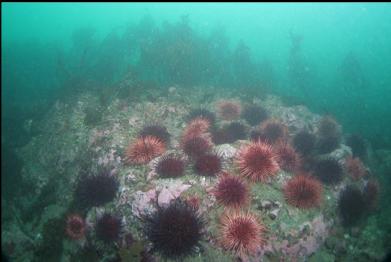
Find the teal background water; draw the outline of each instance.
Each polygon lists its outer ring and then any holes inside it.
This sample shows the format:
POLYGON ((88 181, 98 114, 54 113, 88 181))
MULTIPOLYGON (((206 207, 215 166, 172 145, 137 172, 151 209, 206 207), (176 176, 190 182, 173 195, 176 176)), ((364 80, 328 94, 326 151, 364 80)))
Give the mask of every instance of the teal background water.
POLYGON ((361 134, 372 140, 377 147, 390 146, 390 141, 387 134, 391 134, 391 124, 389 112, 391 77, 391 7, 389 3, 344 3, 340 4, 328 3, 317 4, 311 3, 289 3, 285 4, 259 3, 190 3, 186 4, 174 3, 98 3, 94 4, 82 3, 4 3, 2 7, 2 66, 3 102, 4 106, 10 104, 21 105, 46 103, 51 100, 52 94, 61 84, 55 72, 55 64, 59 53, 65 53, 72 49, 74 32, 82 28, 91 28, 95 30, 93 41, 100 42, 111 33, 116 33, 119 40, 129 27, 136 25, 144 18, 151 19, 156 26, 161 26, 166 21, 173 23, 180 21, 182 16, 187 16, 191 28, 213 44, 213 40, 210 35, 223 32, 227 40, 227 50, 234 50, 241 39, 249 48, 252 61, 267 64, 267 70, 272 71, 271 92, 302 102, 318 113, 330 112, 343 124, 346 131, 361 134), (290 37, 291 32, 295 35, 302 37, 300 57, 304 64, 305 77, 309 79, 305 88, 299 88, 293 84, 288 71, 292 43, 290 37), (359 75, 352 77, 365 79, 365 84, 347 84, 340 81, 341 66, 347 55, 351 53, 360 68, 359 75))
MULTIPOLYGON (((25 145, 45 127, 39 126, 54 106, 66 104, 71 108, 79 102, 78 95, 84 91, 96 92, 100 105, 106 106, 112 97, 130 101, 147 97, 150 93, 167 95, 168 86, 205 89, 205 100, 210 91, 236 95, 245 103, 256 97, 264 97, 268 94, 279 95, 287 105, 303 104, 316 113, 333 115, 343 127, 344 134, 358 134, 372 145, 370 160, 365 163, 379 180, 381 185, 379 213, 370 219, 378 221, 376 229, 389 236, 380 241, 389 244, 390 236, 390 177, 391 119, 390 115, 391 83, 391 3, 275 3, 91 3, 4 3, 2 9, 2 168, 7 175, 2 176, 2 195, 14 205, 20 196, 29 196, 25 190, 35 190, 22 175, 22 169, 28 169, 19 156, 25 145), (118 84, 125 79, 130 80, 124 89, 118 84), (67 102, 55 104, 59 99, 67 102)), ((44 207, 54 199, 44 197, 55 191, 49 184, 47 192, 41 193, 30 209, 36 212, 35 202, 44 207)), ((54 183, 60 183, 55 172, 54 183)), ((48 123, 56 131, 55 123, 48 123)), ((32 155, 31 162, 35 162, 36 155, 32 155)), ((64 121, 65 129, 70 124, 64 121)))

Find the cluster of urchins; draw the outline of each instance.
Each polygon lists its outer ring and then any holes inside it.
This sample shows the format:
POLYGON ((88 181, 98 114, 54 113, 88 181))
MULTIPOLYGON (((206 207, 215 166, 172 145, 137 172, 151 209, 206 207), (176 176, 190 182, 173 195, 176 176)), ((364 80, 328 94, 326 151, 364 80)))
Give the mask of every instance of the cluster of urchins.
MULTIPOLYGON (((335 120, 327 116, 322 118, 318 125, 311 130, 300 130, 292 134, 280 120, 270 118, 268 113, 262 106, 248 105, 243 108, 239 102, 226 100, 217 103, 217 115, 226 125, 217 126, 215 114, 205 109, 193 110, 186 119, 187 125, 180 138, 180 149, 177 154, 164 154, 170 145, 170 135, 165 127, 160 125, 152 125, 144 127, 136 140, 131 142, 125 152, 125 163, 143 165, 158 157, 155 172, 162 178, 176 178, 184 175, 188 163, 192 164, 194 172, 201 176, 218 176, 218 180, 212 191, 218 203, 224 207, 225 211, 221 217, 219 243, 224 249, 229 250, 240 256, 253 255, 266 241, 266 228, 259 217, 247 209, 250 202, 250 184, 258 182, 266 182, 273 178, 281 169, 294 175, 287 181, 283 188, 283 193, 288 204, 304 209, 319 207, 322 201, 323 185, 335 185, 342 181, 344 173, 349 173, 352 184, 368 176, 366 168, 359 157, 364 157, 365 149, 363 141, 355 135, 346 141, 353 150, 353 157, 347 159, 344 166, 326 154, 339 147, 341 140, 341 130, 335 120), (249 137, 250 141, 240 148, 234 158, 234 162, 238 175, 225 171, 219 154, 213 151, 214 145, 242 140, 249 137)), ((158 252, 162 257, 178 259, 191 254, 200 246, 205 222, 199 209, 199 199, 193 198, 174 200, 168 207, 158 207, 155 213, 145 217, 145 235, 152 244, 152 251, 158 252)), ((373 181, 367 181, 361 191, 356 185, 349 185, 343 190, 339 199, 339 208, 343 223, 349 225, 358 220, 366 210, 374 207, 378 193, 378 184, 373 181)), ((113 200, 118 189, 118 182, 114 176, 98 175, 81 179, 74 194, 78 204, 86 208, 102 205, 113 200)), ((103 214, 96 223, 95 230, 97 238, 107 242, 119 240, 122 226, 121 219, 113 214, 103 214)), ((85 222, 81 215, 68 215, 66 233, 71 239, 83 239, 85 232, 85 222)))

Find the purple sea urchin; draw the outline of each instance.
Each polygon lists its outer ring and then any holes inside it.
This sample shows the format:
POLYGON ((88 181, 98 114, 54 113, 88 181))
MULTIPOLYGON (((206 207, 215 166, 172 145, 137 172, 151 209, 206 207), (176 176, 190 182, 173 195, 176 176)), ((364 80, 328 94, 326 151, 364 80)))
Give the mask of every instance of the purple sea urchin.
POLYGON ((338 161, 332 158, 328 158, 320 160, 319 160, 315 163, 314 174, 317 178, 318 177, 320 181, 327 185, 339 183, 342 179, 343 174, 343 170, 342 166, 338 163, 338 161))
POLYGON ((214 113, 210 112, 209 110, 200 108, 201 109, 195 109, 191 111, 187 117, 187 122, 189 122, 194 119, 197 118, 202 117, 200 118, 206 119, 209 121, 209 125, 212 126, 215 124, 216 117, 214 113))
POLYGON ((351 134, 353 135, 348 136, 346 140, 346 144, 352 149, 353 157, 359 157, 364 160, 367 156, 367 150, 366 146, 365 141, 361 136, 355 134, 351 134))
POLYGON ((370 211, 375 210, 378 204, 379 192, 379 183, 375 180, 369 180, 365 186, 363 192, 363 193, 367 207, 368 210, 370 211))
POLYGON ((241 139, 245 139, 247 135, 246 126, 239 122, 233 122, 229 124, 228 124, 217 130, 216 130, 212 133, 213 135, 213 142, 216 144, 233 143, 238 140, 241 139))
POLYGON ((162 142, 164 142, 167 147, 170 141, 170 135, 167 130, 166 127, 160 125, 154 124, 156 125, 150 125, 146 126, 140 131, 139 135, 140 137, 144 137, 151 136, 159 138, 162 142))
POLYGON ((242 117, 251 125, 254 126, 260 124, 260 123, 268 118, 268 114, 266 110, 263 107, 255 105, 249 105, 245 107, 242 113, 242 117))
POLYGON ((366 210, 366 205, 365 200, 361 191, 355 186, 349 185, 341 192, 338 202, 338 208, 342 221, 343 226, 351 226, 357 223, 363 216, 366 210))
POLYGON ((109 243, 115 241, 119 239, 122 231, 122 223, 121 218, 112 215, 107 213, 104 213, 98 220, 95 228, 96 232, 97 238, 107 243, 109 243))
POLYGON ((307 131, 299 131, 293 138, 293 145, 296 151, 302 155, 305 156, 309 155, 313 150, 315 147, 316 141, 316 137, 312 134, 307 131))
POLYGON ((103 173, 98 175, 83 177, 78 183, 76 187, 74 201, 82 208, 88 208, 103 205, 113 200, 117 193, 119 187, 119 183, 115 176, 107 175, 103 173))
POLYGON ((167 207, 159 208, 156 212, 145 218, 146 227, 145 228, 145 233, 150 242, 152 242, 153 248, 152 250, 158 252, 165 258, 179 259, 194 254, 197 247, 199 246, 202 235, 201 231, 204 223, 198 212, 184 201, 177 199, 167 207))

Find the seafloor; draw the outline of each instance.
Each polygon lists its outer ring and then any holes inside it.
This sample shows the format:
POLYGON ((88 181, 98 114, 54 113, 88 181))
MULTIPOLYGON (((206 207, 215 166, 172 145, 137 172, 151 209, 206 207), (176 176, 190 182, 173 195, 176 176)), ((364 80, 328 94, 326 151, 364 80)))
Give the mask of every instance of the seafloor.
MULTIPOLYGON (((41 132, 17 152, 24 163, 22 175, 31 192, 20 200, 23 206, 14 207, 11 203, 2 201, 2 250, 13 261, 162 261, 157 252, 146 256, 142 251, 149 251, 150 245, 143 232, 142 214, 155 211, 157 203, 163 206, 178 197, 184 199, 195 197, 199 199, 199 211, 206 221, 201 248, 195 255, 188 257, 182 261, 235 261, 239 259, 233 252, 225 250, 219 245, 219 219, 224 209, 210 192, 218 178, 196 175, 192 168, 193 162, 187 158, 185 175, 178 178, 160 178, 154 171, 154 160, 144 165, 128 165, 124 163, 124 153, 129 143, 135 140, 142 127, 156 122, 166 127, 172 138, 168 151, 184 155, 180 146, 180 137, 186 125, 186 117, 192 109, 203 107, 215 113, 217 102, 223 99, 234 99, 244 104, 250 102, 263 107, 268 111, 269 117, 281 120, 289 129, 289 136, 304 128, 316 134, 320 116, 311 112, 304 106, 285 106, 279 98, 269 95, 254 97, 249 101, 214 88, 187 88, 171 87, 148 95, 131 98, 116 98, 108 102, 96 118, 86 119, 86 112, 99 105, 99 96, 92 92, 83 92, 72 104, 58 101, 39 124, 27 122, 26 128, 38 128, 41 132), (86 239, 75 241, 68 238, 59 224, 66 217, 79 176, 84 172, 98 173, 103 170, 116 176, 120 183, 118 194, 113 201, 101 207, 91 208, 86 216, 88 230, 86 239), (94 238, 94 222, 104 212, 115 213, 123 219, 123 235, 131 234, 133 238, 132 245, 123 245, 123 239, 109 245, 103 244, 94 238)), ((240 259, 251 261, 380 261, 386 254, 387 231, 382 230, 377 214, 379 207, 366 216, 360 223, 348 228, 342 226, 338 212, 338 198, 341 191, 348 183, 363 187, 369 177, 354 181, 345 173, 342 182, 332 186, 323 186, 323 201, 319 208, 301 209, 287 204, 282 189, 288 179, 295 175, 281 170, 273 179, 266 183, 251 183, 251 203, 246 209, 259 216, 267 230, 264 237, 267 243, 254 255, 240 259)), ((224 170, 237 174, 233 159, 240 146, 249 142, 245 139, 229 144, 215 145, 213 150, 222 156, 224 170)), ((353 153, 343 142, 329 154, 343 165, 346 158, 353 153)), ((371 163, 377 163, 369 146, 366 164, 370 178, 376 179, 376 171, 369 168, 371 163)), ((217 126, 228 122, 217 118, 217 126)), ((250 127, 244 120, 240 120, 249 131, 250 127)))

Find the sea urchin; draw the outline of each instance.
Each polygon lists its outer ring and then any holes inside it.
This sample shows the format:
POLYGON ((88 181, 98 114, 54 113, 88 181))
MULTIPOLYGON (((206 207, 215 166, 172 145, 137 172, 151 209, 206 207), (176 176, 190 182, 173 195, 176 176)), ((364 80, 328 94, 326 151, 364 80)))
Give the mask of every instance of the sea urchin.
POLYGON ((152 125, 148 125, 146 126, 140 131, 139 136, 142 137, 152 136, 158 138, 167 145, 169 144, 170 140, 170 135, 167 130, 166 127, 156 124, 152 125))
POLYGON ((197 118, 202 117, 200 118, 206 119, 209 121, 209 125, 212 126, 214 125, 216 117, 215 118, 215 114, 208 110, 203 108, 198 108, 200 109, 195 109, 191 111, 187 117, 187 122, 189 122, 194 119, 197 118))
POLYGON ((219 117, 224 120, 233 120, 238 119, 241 113, 241 107, 240 103, 236 101, 222 100, 217 103, 216 107, 219 117))
POLYGON ((355 186, 349 185, 341 192, 339 197, 338 204, 339 213, 342 219, 342 224, 345 226, 351 226, 355 224, 362 218, 365 213, 366 209, 366 202, 362 193, 359 188, 355 186))
POLYGON ((204 154, 197 158, 197 159, 194 165, 194 170, 195 170, 197 174, 205 176, 213 176, 217 174, 221 171, 222 167, 221 159, 215 154, 204 154))
POLYGON ((370 211, 375 210, 378 204, 379 192, 379 183, 375 180, 369 180, 365 186, 363 190, 363 193, 367 207, 368 210, 370 211))
POLYGON ((183 142, 191 138, 202 136, 204 134, 208 132, 210 125, 209 120, 206 119, 201 117, 197 117, 189 122, 182 135, 181 141, 183 142))
POLYGON ((301 159, 292 146, 285 142, 278 144, 275 150, 277 157, 277 161, 281 169, 282 169, 288 172, 293 172, 297 171, 300 167, 301 163, 301 159))
POLYGON ((233 176, 225 172, 223 172, 218 181, 215 187, 212 192, 216 198, 217 202, 227 207, 236 209, 241 207, 247 205, 249 201, 249 189, 248 185, 237 176, 233 176))
POLYGON ((341 165, 340 165, 338 161, 332 158, 325 158, 327 159, 318 160, 315 165, 314 173, 319 179, 321 181, 325 184, 329 185, 331 184, 335 184, 339 183, 342 179, 343 173, 343 169, 341 165))
POLYGON ((261 124, 260 128, 262 135, 262 140, 271 144, 272 144, 286 140, 288 133, 288 129, 281 121, 274 119, 270 119, 265 121, 261 124))
POLYGON ((345 166, 348 173, 354 180, 357 180, 365 176, 367 172, 366 173, 366 169, 364 165, 359 158, 356 157, 354 158, 350 156, 350 157, 347 158, 345 162, 345 166))
POLYGON ((80 215, 74 214, 67 216, 66 224, 66 228, 65 226, 66 231, 66 235, 70 238, 74 240, 78 240, 83 238, 85 234, 85 231, 86 225, 84 220, 80 215))
POLYGON ((96 206, 100 206, 112 201, 115 197, 119 187, 119 183, 115 176, 102 173, 102 174, 91 176, 87 176, 80 179, 76 187, 74 199, 75 203, 82 208, 88 208, 96 206))
POLYGON ((244 256, 253 254, 265 243, 264 234, 266 230, 262 223, 258 222, 258 220, 256 216, 250 213, 244 213, 235 212, 231 213, 226 213, 222 215, 221 222, 221 243, 224 248, 228 250, 234 251, 237 255, 244 256))
POLYGON ((236 158, 236 161, 242 176, 247 177, 253 182, 259 181, 264 182, 269 178, 275 175, 279 169, 277 161, 276 156, 271 146, 265 143, 259 142, 253 142, 245 146, 240 149, 236 158))
POLYGON ((118 240, 122 232, 122 222, 120 218, 110 214, 106 213, 102 215, 97 222, 96 227, 96 234, 98 238, 99 239, 107 243, 118 240))
POLYGON ((251 125, 254 126, 260 124, 260 123, 268 118, 268 114, 266 110, 263 107, 255 105, 249 105, 245 107, 242 113, 242 117, 251 125))
POLYGON ((322 199, 322 186, 320 182, 314 178, 306 175, 297 175, 290 179, 287 183, 284 188, 284 193, 286 201, 291 205, 301 208, 305 209, 314 207, 319 206, 322 199))
POLYGON ((154 136, 146 136, 138 139, 133 143, 128 146, 125 153, 125 159, 128 164, 134 163, 135 164, 145 164, 154 158, 164 153, 166 148, 164 142, 158 138, 154 136))
POLYGON ((159 208, 156 212, 145 218, 146 225, 145 229, 147 238, 153 243, 153 251, 159 252, 163 257, 177 259, 185 257, 193 254, 198 246, 202 236, 202 230, 204 222, 196 210, 185 202, 179 199, 175 199, 168 207, 159 208))
POLYGON ((184 161, 180 158, 175 156, 163 156, 159 161, 157 164, 155 169, 157 174, 163 178, 176 177, 182 176, 184 171, 185 167, 184 161))
POLYGON ((181 145, 182 148, 185 153, 189 156, 193 158, 199 157, 200 156, 206 153, 210 150, 212 146, 209 140, 205 138, 200 136, 201 137, 195 137, 185 140, 181 145))
POLYGON ((316 136, 304 130, 299 132, 293 137, 293 145, 296 151, 302 155, 305 156, 311 153, 315 147, 316 141, 316 136))

